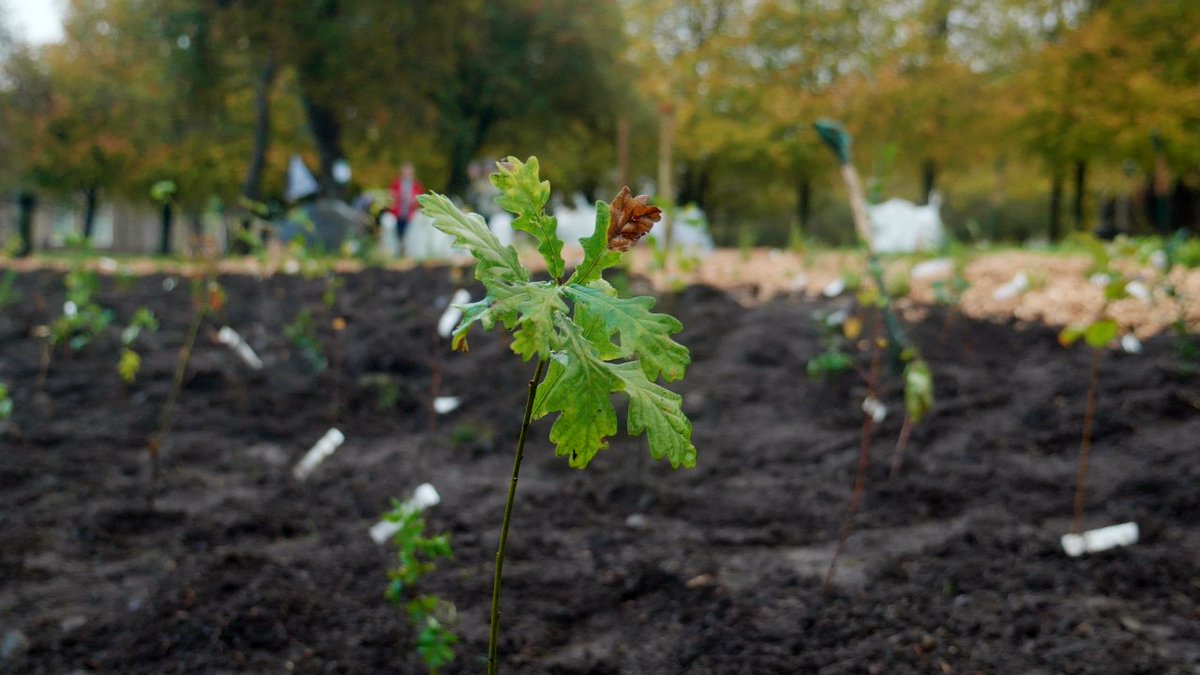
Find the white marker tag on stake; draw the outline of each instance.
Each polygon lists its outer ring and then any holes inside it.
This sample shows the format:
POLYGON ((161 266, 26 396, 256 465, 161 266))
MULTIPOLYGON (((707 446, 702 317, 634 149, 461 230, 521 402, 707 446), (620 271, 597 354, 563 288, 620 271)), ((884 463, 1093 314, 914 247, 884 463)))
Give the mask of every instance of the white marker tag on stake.
POLYGON ((1152 299, 1152 292, 1146 284, 1139 280, 1134 280, 1125 285, 1125 291, 1131 296, 1145 303, 1150 303, 1152 299))
MULTIPOLYGON (((411 498, 404 503, 406 507, 415 509, 419 511, 424 511, 433 506, 439 504, 441 500, 440 496, 432 484, 424 483, 416 488, 411 498)), ((392 537, 401 527, 402 523, 386 520, 381 520, 373 525, 369 530, 369 535, 376 544, 382 544, 392 537)))
POLYGON ((460 404, 459 397, 448 396, 436 397, 433 403, 434 410, 438 414, 446 414, 458 408, 460 404))
POLYGON ((823 288, 822 293, 825 296, 830 298, 835 297, 843 293, 846 287, 845 281, 841 278, 838 278, 828 284, 823 288))
POLYGON ((1123 336, 1120 341, 1122 348, 1126 353, 1133 354, 1138 354, 1142 352, 1143 346, 1141 342, 1136 335, 1130 333, 1123 336))
POLYGON ((250 367, 256 370, 261 370, 264 365, 253 349, 235 330, 230 327, 226 326, 220 329, 218 333, 218 341, 234 350, 243 361, 250 367))
POLYGON ((1011 281, 996 289, 993 295, 993 299, 999 301, 1007 300, 1015 297, 1029 288, 1027 275, 1023 271, 1017 273, 1011 281))
POLYGON ((1137 543, 1139 536, 1139 527, 1134 521, 1087 531, 1080 534, 1066 534, 1061 536, 1061 544, 1066 554, 1072 557, 1078 557, 1086 553, 1094 553, 1137 543))
POLYGON ((951 260, 943 258, 928 260, 917 264, 911 270, 910 275, 912 279, 920 279, 947 276, 952 273, 954 268, 954 264, 951 260))
POLYGON ((878 424, 883 422, 886 418, 888 413, 887 406, 875 397, 869 397, 863 400, 862 408, 863 412, 871 417, 874 423, 878 424))
POLYGON ((464 289, 459 289, 454 295, 449 305, 440 317, 438 324, 438 333, 440 337, 445 338, 450 337, 453 331, 463 316, 463 312, 456 305, 467 304, 470 300, 470 295, 468 291, 464 289))
POLYGON ((342 432, 335 428, 331 428, 306 454, 293 470, 293 476, 298 480, 304 481, 317 466, 334 453, 344 442, 345 438, 342 432))

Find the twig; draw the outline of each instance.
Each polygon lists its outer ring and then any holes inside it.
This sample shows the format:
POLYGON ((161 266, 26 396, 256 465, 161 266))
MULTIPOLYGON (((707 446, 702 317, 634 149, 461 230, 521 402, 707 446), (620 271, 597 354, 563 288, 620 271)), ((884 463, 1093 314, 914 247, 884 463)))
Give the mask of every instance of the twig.
POLYGON ((513 470, 506 501, 495 565, 490 618, 487 670, 488 675, 496 675, 497 669, 501 582, 503 565, 512 511, 526 439, 531 422, 536 393, 547 366, 547 359, 540 359, 533 376, 528 383, 528 395, 515 453, 513 470))

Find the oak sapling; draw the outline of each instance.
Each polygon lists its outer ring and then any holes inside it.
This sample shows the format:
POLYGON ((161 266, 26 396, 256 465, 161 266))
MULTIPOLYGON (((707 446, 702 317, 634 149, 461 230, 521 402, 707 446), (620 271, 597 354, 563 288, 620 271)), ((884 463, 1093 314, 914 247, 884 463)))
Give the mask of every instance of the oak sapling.
POLYGON ((660 219, 660 210, 623 188, 610 205, 597 201, 594 233, 580 241, 585 258, 567 277, 556 220, 544 212, 550 196, 550 183, 540 180, 537 158, 522 162, 510 156, 490 178, 499 191, 496 204, 514 214, 513 227, 534 236, 551 279, 535 282, 512 246, 502 245, 480 216, 463 213, 442 195, 430 194, 418 198, 425 213, 433 219, 435 227, 455 238, 456 245, 469 251, 476 259, 475 275, 488 292, 483 300, 461 306, 463 317, 453 334, 452 347, 466 351, 468 329, 477 322, 490 331, 498 322, 514 332, 511 349, 525 360, 536 359, 537 365, 531 378, 502 520, 494 574, 487 671, 493 675, 497 670, 500 586, 509 526, 525 443, 532 420, 558 413, 549 435, 558 455, 567 457, 571 467, 584 469, 617 431, 617 417, 610 396, 618 392, 628 396, 627 431, 634 436, 646 433, 653 458, 668 460, 675 468, 695 466, 696 450, 691 439, 692 425, 681 409, 682 397, 657 384, 660 377, 667 381, 681 380, 690 361, 689 351, 670 337, 683 327, 674 317, 650 312, 656 301, 647 297, 622 298, 601 276, 660 219))
POLYGON ((211 314, 224 312, 226 294, 217 280, 215 258, 206 261, 206 269, 204 274, 193 279, 191 285, 192 316, 179 353, 171 388, 160 415, 158 431, 147 443, 147 453, 151 467, 148 501, 152 509, 157 495, 160 470, 160 452, 173 425, 178 400, 199 332, 205 318, 211 314))
POLYGON ((438 596, 418 593, 416 587, 419 580, 436 569, 436 560, 454 557, 448 535, 427 536, 423 509, 434 504, 439 498, 431 485, 420 486, 412 499, 402 502, 393 499, 393 508, 382 517, 395 530, 391 538, 397 552, 396 565, 388 570, 389 582, 384 596, 398 608, 404 608, 412 625, 417 632, 416 651, 433 675, 454 659, 453 647, 459 640, 452 627, 456 617, 456 607, 438 596), (427 492, 432 498, 422 502, 427 492))
POLYGON ((893 472, 898 471, 912 426, 921 420, 933 406, 932 378, 928 366, 916 348, 906 337, 894 308, 883 268, 873 248, 872 226, 861 181, 851 158, 851 136, 838 122, 820 120, 814 126, 816 132, 837 158, 841 175, 846 186, 856 234, 866 247, 866 268, 874 286, 860 290, 858 297, 859 306, 875 309, 875 327, 871 342, 870 370, 865 376, 868 392, 863 404, 864 419, 860 439, 859 461, 852 496, 824 582, 826 589, 832 588, 838 562, 844 550, 861 503, 870 456, 870 439, 873 428, 886 415, 886 409, 875 397, 878 390, 883 349, 887 350, 892 369, 903 374, 906 416, 893 457, 893 472))
POLYGON ((1083 530, 1086 484, 1093 438, 1102 354, 1121 334, 1120 325, 1108 315, 1111 302, 1129 297, 1128 287, 1129 283, 1120 273, 1110 267, 1110 258, 1103 244, 1093 238, 1082 240, 1093 256, 1092 279, 1103 282, 1104 301, 1094 320, 1087 324, 1077 324, 1066 327, 1058 334, 1058 342, 1067 349, 1082 339, 1091 350, 1088 375, 1088 385, 1080 444, 1080 457, 1076 483, 1071 534, 1080 534, 1083 530))
POLYGON ((128 325, 121 332, 122 351, 117 366, 117 371, 122 381, 127 385, 133 384, 140 370, 141 362, 141 356, 134 348, 138 337, 144 332, 156 332, 159 327, 159 323, 153 312, 147 308, 143 307, 136 310, 128 325))

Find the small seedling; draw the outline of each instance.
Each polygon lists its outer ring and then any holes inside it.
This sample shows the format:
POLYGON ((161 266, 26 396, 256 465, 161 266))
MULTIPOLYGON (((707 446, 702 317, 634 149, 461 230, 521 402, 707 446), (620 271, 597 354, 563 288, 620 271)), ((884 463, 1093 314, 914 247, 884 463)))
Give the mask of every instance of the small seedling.
MULTIPOLYGON (((871 342, 870 370, 866 376, 867 394, 863 407, 864 415, 861 437, 858 469, 850 504, 824 582, 826 589, 832 588, 837 565, 853 527, 861 502, 870 455, 870 436, 875 424, 881 421, 885 410, 875 397, 878 390, 883 349, 887 349, 892 370, 903 372, 906 415, 893 457, 893 472, 898 471, 913 425, 920 421, 933 405, 932 377, 926 363, 906 337, 893 307, 892 299, 882 266, 872 247, 872 229, 861 181, 852 161, 850 136, 837 122, 821 121, 814 125, 816 132, 837 157, 840 172, 847 189, 856 234, 866 247, 866 268, 874 287, 861 289, 858 294, 859 306, 875 309, 875 327, 871 342)), ((906 275, 904 287, 890 290, 908 292, 906 275)))
POLYGON ((854 358, 848 348, 861 334, 861 321, 855 316, 848 315, 845 309, 831 312, 820 312, 813 315, 821 331, 820 340, 823 348, 821 353, 808 360, 806 367, 809 377, 824 377, 834 374, 853 370, 855 366, 854 358))
POLYGON ((0 309, 3 309, 18 302, 21 298, 21 293, 15 289, 15 285, 17 274, 15 270, 8 270, 0 282, 0 309))
POLYGON ((416 586, 419 580, 436 569, 436 560, 453 558, 448 535, 426 536, 426 521, 420 507, 413 499, 405 502, 393 500, 393 509, 382 517, 395 531, 391 538, 397 550, 397 564, 388 571, 389 582, 384 596, 399 608, 404 608, 413 627, 417 631, 416 651, 429 670, 434 675, 455 658, 453 647, 459 640, 452 628, 456 618, 455 606, 437 596, 417 593, 416 586))
POLYGON ((193 279, 191 285, 192 317, 181 347, 171 388, 160 415, 159 428, 146 446, 151 468, 148 496, 149 507, 153 508, 157 494, 160 472, 160 452, 173 425, 177 403, 198 335, 205 317, 212 313, 218 314, 224 311, 226 296, 224 290, 217 281, 215 258, 209 258, 204 276, 193 279))
POLYGON ((0 421, 5 421, 11 418, 14 409, 14 405, 10 395, 7 383, 0 382, 0 421))
POLYGON ((308 309, 304 308, 299 311, 291 323, 284 327, 284 334, 302 354, 315 374, 322 372, 328 364, 322 345, 316 333, 316 329, 312 314, 308 309))
POLYGON ((133 348, 142 331, 154 332, 158 330, 159 324, 157 319, 151 310, 143 307, 137 310, 128 325, 121 332, 122 351, 117 366, 117 371, 122 381, 127 385, 133 384, 140 369, 141 361, 140 354, 133 348))
POLYGON ((1079 535, 1083 530, 1085 495, 1091 448, 1093 444, 1094 423, 1098 394, 1102 353, 1122 335, 1120 325, 1110 317, 1108 312, 1111 302, 1128 297, 1128 282, 1115 270, 1109 267, 1109 256, 1103 245, 1093 239, 1095 245, 1089 247, 1094 259, 1093 275, 1102 275, 1106 280, 1104 288, 1104 301, 1094 320, 1087 324, 1067 326, 1058 334, 1058 342, 1067 349, 1081 339, 1092 350, 1088 374, 1088 386, 1080 445, 1080 459, 1076 483, 1071 534, 1079 535))
POLYGON ((550 183, 541 181, 536 157, 524 163, 510 156, 490 178, 500 192, 496 203, 515 215, 513 227, 534 236, 551 279, 535 282, 512 246, 502 245, 480 216, 461 212, 447 197, 431 193, 418 199, 438 229, 454 237, 457 245, 471 252, 477 261, 475 275, 488 291, 484 300, 462 306, 464 315, 453 335, 453 347, 466 350, 468 329, 476 322, 491 330, 498 322, 515 333, 511 349, 525 360, 536 359, 537 365, 531 378, 502 521, 493 582, 487 673, 497 673, 501 578, 508 532, 525 443, 532 420, 558 413, 549 435, 558 455, 567 457, 572 467, 584 469, 617 431, 617 418, 610 394, 623 392, 629 399, 627 430, 632 435, 647 434, 652 457, 669 461, 673 467, 693 467, 696 457, 691 424, 681 408, 683 398, 656 383, 660 376, 668 382, 681 379, 691 359, 687 349, 669 337, 683 328, 674 317, 650 312, 655 300, 647 297, 621 298, 602 277, 603 271, 618 264, 622 254, 638 242, 661 217, 660 210, 623 188, 610 205, 597 201, 594 233, 581 241, 585 258, 568 278, 555 219, 544 213, 550 194, 550 183))

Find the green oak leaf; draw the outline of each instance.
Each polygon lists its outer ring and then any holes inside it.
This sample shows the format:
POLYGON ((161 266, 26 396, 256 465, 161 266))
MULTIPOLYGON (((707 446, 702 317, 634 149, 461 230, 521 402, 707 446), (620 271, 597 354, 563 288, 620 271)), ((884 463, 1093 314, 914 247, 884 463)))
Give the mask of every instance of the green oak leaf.
POLYGON ((904 372, 904 398, 906 411, 911 421, 915 424, 920 422, 933 407, 934 403, 934 397, 932 376, 930 368, 924 360, 917 358, 908 363, 904 372))
POLYGON ((513 283, 529 280, 529 274, 519 261, 516 249, 512 245, 504 246, 488 228, 483 218, 476 214, 465 214, 443 195, 430 193, 418 197, 423 213, 433 219, 434 227, 455 238, 455 245, 467 249, 477 260, 476 277, 490 289, 498 280, 513 283))
POLYGON ((538 354, 544 358, 550 356, 556 341, 554 319, 556 313, 567 314, 568 308, 562 298, 559 286, 550 282, 529 282, 517 285, 500 284, 494 289, 491 313, 511 330, 515 330, 512 350, 527 360, 538 354))
POLYGON ((1085 330, 1083 336, 1086 343, 1094 349, 1103 349, 1116 339, 1120 331, 1118 324, 1114 321, 1105 319, 1096 322, 1088 326, 1085 330))
POLYGON ((496 319, 491 311, 492 299, 489 295, 480 301, 455 306, 462 311, 463 315, 458 325, 452 332, 452 349, 459 351, 468 351, 467 337, 470 327, 478 321, 486 331, 490 331, 494 326, 496 319))
POLYGON ((646 375, 653 382, 661 374, 668 382, 682 378, 691 359, 687 349, 669 337, 682 329, 682 323, 668 315, 651 313, 655 300, 649 297, 619 298, 606 282, 598 281, 588 286, 568 285, 564 287, 566 293, 575 303, 585 305, 590 313, 602 318, 610 335, 616 332, 620 337, 621 355, 626 357, 637 356, 646 375))
POLYGON ((628 434, 635 436, 645 432, 649 441, 652 455, 655 459, 667 458, 673 468, 694 467, 696 458, 696 449, 691 440, 692 430, 691 422, 682 411, 682 397, 647 379, 646 373, 635 362, 609 364, 609 370, 620 383, 620 390, 629 395, 629 408, 627 422, 628 434))
POLYGON ((538 389, 533 415, 536 420, 556 411, 561 413, 551 428, 550 439, 556 446, 556 454, 569 457, 570 467, 585 468, 598 452, 607 447, 607 439, 617 432, 617 418, 609 396, 614 387, 609 366, 598 358, 594 349, 578 332, 577 328, 564 326, 566 337, 564 350, 551 356, 548 374, 538 389))
POLYGON ((590 311, 585 303, 575 303, 574 308, 573 321, 578 326, 583 337, 596 349, 598 357, 605 362, 619 358, 623 355, 620 348, 611 341, 612 332, 608 328, 603 317, 590 311))
POLYGON ((604 270, 615 266, 620 263, 621 253, 609 250, 607 233, 610 221, 610 206, 599 200, 596 204, 595 225, 593 234, 589 237, 580 240, 584 253, 584 259, 569 279, 568 284, 575 285, 584 285, 601 278, 604 270))
POLYGON ((557 234, 557 223, 554 218, 546 215, 544 210, 550 195, 550 185, 548 181, 541 181, 539 175, 539 164, 536 157, 531 157, 524 164, 513 156, 498 164, 499 170, 491 175, 491 182, 501 193, 496 199, 497 205, 514 214, 513 228, 530 234, 537 239, 539 252, 545 260, 550 277, 560 279, 564 272, 564 262, 561 254, 563 245, 557 234))
POLYGON ((1072 325, 1066 327, 1060 331, 1057 339, 1061 346, 1065 347, 1069 347, 1082 338, 1087 328, 1086 326, 1076 325, 1072 325))

